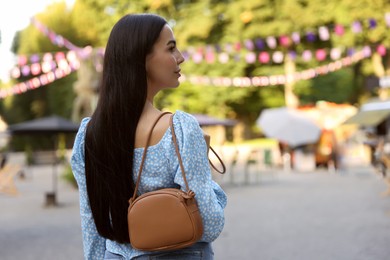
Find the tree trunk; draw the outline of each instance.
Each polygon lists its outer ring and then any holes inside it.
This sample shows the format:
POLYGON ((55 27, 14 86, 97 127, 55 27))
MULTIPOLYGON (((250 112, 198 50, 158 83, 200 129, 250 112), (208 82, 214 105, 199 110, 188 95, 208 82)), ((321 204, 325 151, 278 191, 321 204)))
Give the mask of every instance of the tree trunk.
MULTIPOLYGON (((285 95, 285 102, 286 106, 290 108, 294 108, 298 106, 299 105, 299 101, 297 97, 294 93, 293 91, 295 83, 294 81, 289 81, 291 82, 286 81, 284 93, 285 95)), ((296 69, 294 61, 287 55, 286 54, 285 64, 284 66, 285 70, 285 74, 288 78, 293 76, 296 71, 296 69)))

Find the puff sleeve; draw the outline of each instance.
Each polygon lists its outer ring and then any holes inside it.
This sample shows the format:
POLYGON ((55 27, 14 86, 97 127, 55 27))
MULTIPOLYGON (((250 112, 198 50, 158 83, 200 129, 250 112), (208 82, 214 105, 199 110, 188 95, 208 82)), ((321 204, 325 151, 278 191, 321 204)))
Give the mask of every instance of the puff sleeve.
MULTIPOLYGON (((194 117, 178 110, 174 115, 173 122, 175 134, 178 142, 180 154, 182 159, 187 179, 190 189, 194 191, 202 219, 204 228, 204 233, 200 241, 209 242, 214 241, 220 234, 224 226, 224 209, 227 203, 227 197, 225 193, 222 189, 212 178, 207 151, 207 147, 202 130, 194 117)), ((186 190, 185 185, 174 148, 173 143, 170 152, 169 150, 171 164, 173 168, 174 175, 174 182, 180 186, 182 190, 186 190)))
POLYGON ((79 191, 80 210, 82 234, 83 238, 84 259, 103 259, 105 250, 105 238, 101 237, 98 233, 94 222, 89 202, 86 185, 84 150, 85 136, 86 128, 89 118, 85 118, 81 123, 79 130, 76 136, 72 152, 71 161, 71 165, 73 173, 78 185, 79 191))

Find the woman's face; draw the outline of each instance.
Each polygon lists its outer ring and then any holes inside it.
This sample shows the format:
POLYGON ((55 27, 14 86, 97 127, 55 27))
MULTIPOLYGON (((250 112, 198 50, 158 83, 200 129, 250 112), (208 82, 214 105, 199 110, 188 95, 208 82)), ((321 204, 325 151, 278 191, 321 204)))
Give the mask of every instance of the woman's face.
POLYGON ((153 97, 159 90, 167 88, 174 88, 179 85, 180 69, 180 65, 184 60, 183 56, 177 48, 175 39, 171 28, 167 24, 163 28, 157 41, 153 47, 153 51, 146 58, 146 66, 148 90, 148 96, 153 97))

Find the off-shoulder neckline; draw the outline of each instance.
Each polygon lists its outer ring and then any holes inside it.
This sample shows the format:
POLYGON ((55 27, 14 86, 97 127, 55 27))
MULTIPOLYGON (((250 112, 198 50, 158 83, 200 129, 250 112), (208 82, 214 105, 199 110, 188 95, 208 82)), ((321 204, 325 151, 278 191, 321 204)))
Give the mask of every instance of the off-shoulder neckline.
MULTIPOLYGON (((150 145, 148 146, 148 150, 158 148, 163 142, 167 137, 169 132, 170 132, 170 127, 168 127, 161 139, 155 144, 154 145, 150 145)), ((144 147, 138 147, 133 149, 136 151, 142 151, 146 148, 144 147)))

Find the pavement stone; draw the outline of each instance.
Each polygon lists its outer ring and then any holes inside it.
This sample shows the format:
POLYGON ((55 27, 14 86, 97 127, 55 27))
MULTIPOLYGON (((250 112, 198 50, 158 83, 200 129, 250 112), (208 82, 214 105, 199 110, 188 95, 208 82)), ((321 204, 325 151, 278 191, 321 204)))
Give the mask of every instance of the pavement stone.
POLYGON ((330 173, 325 171, 307 172, 278 172, 276 179, 255 185, 230 187, 226 189, 230 200, 226 209, 226 225, 220 237, 214 244, 216 259, 232 260, 237 259, 295 260, 390 260, 390 197, 381 197, 380 193, 386 189, 383 182, 374 172, 371 168, 363 166, 346 170, 340 173, 330 173))
MULTIPOLYGON (((235 172, 234 183, 231 183, 230 173, 224 176, 216 175, 215 179, 222 185, 228 196, 228 205, 226 209, 226 225, 221 235, 214 243, 215 259, 220 260, 254 259, 281 260, 390 260, 390 197, 383 197, 379 194, 386 189, 384 182, 370 167, 356 165, 338 173, 333 173, 322 170, 311 172, 299 172, 270 169, 261 169, 261 175, 255 172, 249 173, 249 182, 245 183, 242 169, 235 172)), ((52 191, 52 166, 36 166, 26 169, 26 179, 15 179, 20 195, 13 197, 0 194, 0 260, 24 259, 28 260, 63 259, 82 259, 82 244, 77 190, 58 177, 57 207, 44 207, 45 193, 52 191)), ((57 167, 60 176, 63 168, 57 167)))

